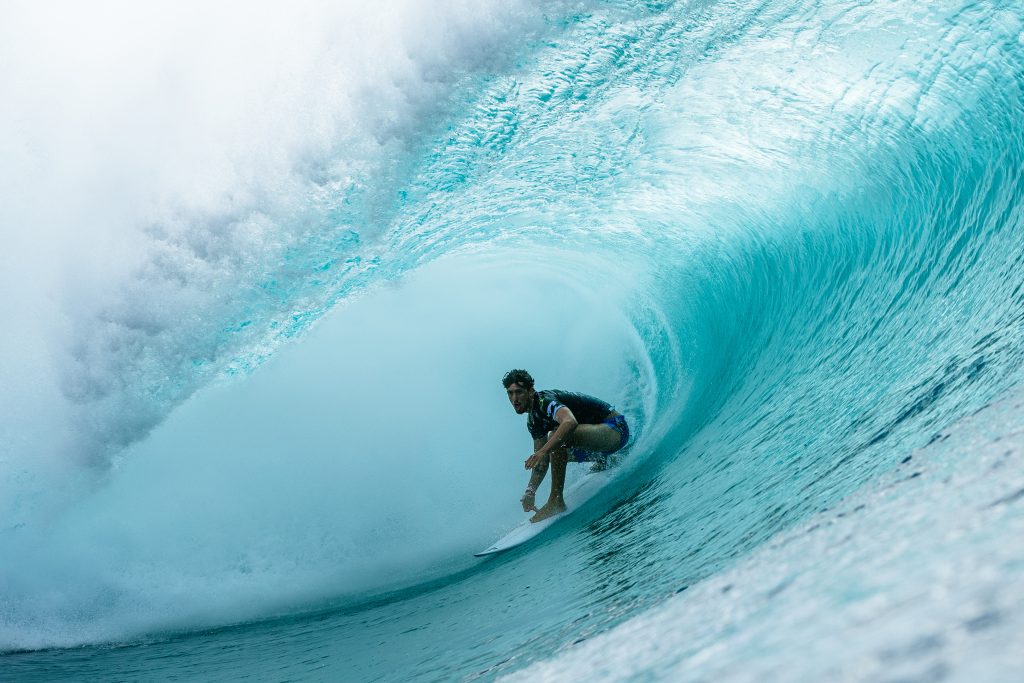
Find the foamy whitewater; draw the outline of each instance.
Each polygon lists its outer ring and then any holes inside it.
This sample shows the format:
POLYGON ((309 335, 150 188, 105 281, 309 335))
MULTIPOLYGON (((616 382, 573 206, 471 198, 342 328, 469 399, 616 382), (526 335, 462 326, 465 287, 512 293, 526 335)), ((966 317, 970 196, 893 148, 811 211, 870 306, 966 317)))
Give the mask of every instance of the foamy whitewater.
POLYGON ((5 3, 0 9, 0 287, 0 680, 421 680, 1006 681, 1024 678, 1024 9, 1019 2, 638 2, 400 0, 347 6, 310 0, 284 6, 218 3, 5 3), (541 387, 583 391, 609 400, 628 416, 636 437, 611 487, 532 543, 493 558, 472 557, 518 522, 530 440, 498 382, 510 367, 528 367, 541 387))

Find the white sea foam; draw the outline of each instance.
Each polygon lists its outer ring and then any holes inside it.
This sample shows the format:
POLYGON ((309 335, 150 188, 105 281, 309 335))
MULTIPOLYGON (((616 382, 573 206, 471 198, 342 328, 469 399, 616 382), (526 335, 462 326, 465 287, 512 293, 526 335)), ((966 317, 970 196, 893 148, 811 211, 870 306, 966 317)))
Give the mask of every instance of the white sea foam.
POLYGON ((290 301, 286 292, 309 268, 288 265, 288 246, 314 235, 330 246, 321 255, 338 260, 364 257, 386 225, 396 179, 408 172, 420 137, 431 132, 459 80, 502 64, 550 25, 559 7, 539 2, 385 2, 367 6, 307 0, 287 8, 271 3, 6 3, 0 11, 0 84, 6 104, 0 110, 0 181, 5 199, 0 209, 4 248, 0 252, 0 316, 6 327, 0 351, 0 459, 0 505, 24 511, 28 496, 43 495, 51 486, 41 472, 73 462, 102 462, 156 424, 168 410, 238 356, 265 355, 264 347, 304 306, 313 319, 331 302, 332 287, 322 287, 319 300, 290 301))
MULTIPOLYGON (((327 261, 371 259, 376 238, 386 232, 395 189, 414 165, 421 137, 432 134, 458 83, 503 65, 556 24, 561 5, 537 2, 383 2, 364 5, 303 0, 286 8, 275 3, 4 3, 0 11, 0 185, 5 199, 0 205, 0 319, 6 323, 0 353, 0 526, 18 544, 99 483, 112 457, 154 427, 176 405, 238 358, 265 358, 280 339, 302 331, 330 305, 340 286, 340 274, 309 296, 295 295, 314 268, 289 263, 289 247, 300 240, 322 240, 326 247, 312 251, 327 261)), ((24 554, 13 573, 29 577, 36 565, 24 554)), ((116 507, 101 514, 136 514, 116 507)))

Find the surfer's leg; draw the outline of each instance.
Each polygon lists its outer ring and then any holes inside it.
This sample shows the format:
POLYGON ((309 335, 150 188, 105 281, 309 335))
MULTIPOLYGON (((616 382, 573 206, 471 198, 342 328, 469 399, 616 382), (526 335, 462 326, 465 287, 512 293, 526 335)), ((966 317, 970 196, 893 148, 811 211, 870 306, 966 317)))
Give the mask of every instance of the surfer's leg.
POLYGON ((551 490, 547 503, 537 511, 530 521, 537 522, 566 510, 563 494, 568 456, 567 448, 563 445, 550 454, 551 490))
POLYGON ((596 461, 605 456, 621 449, 628 439, 628 429, 623 418, 616 416, 618 421, 612 418, 600 424, 584 424, 578 425, 567 442, 550 454, 551 474, 551 492, 548 502, 530 519, 533 523, 567 510, 563 495, 566 469, 570 451, 583 455, 584 460, 596 461))
POLYGON ((602 453, 611 453, 620 449, 622 440, 621 433, 604 422, 600 424, 579 424, 571 435, 571 446, 578 449, 602 453))
POLYGON ((569 457, 571 461, 593 463, 590 472, 597 472, 608 468, 613 461, 610 456, 624 447, 629 439, 629 429, 624 417, 620 415, 616 415, 597 425, 579 425, 573 434, 572 443, 569 449, 569 457))

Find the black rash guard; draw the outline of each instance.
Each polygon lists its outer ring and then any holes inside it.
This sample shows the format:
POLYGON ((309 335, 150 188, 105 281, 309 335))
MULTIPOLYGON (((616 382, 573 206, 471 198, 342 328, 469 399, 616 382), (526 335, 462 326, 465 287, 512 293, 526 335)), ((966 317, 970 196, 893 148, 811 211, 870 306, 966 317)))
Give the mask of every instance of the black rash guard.
POLYGON ((534 439, 546 439, 548 432, 555 430, 559 426, 554 414, 563 406, 569 408, 579 424, 600 424, 615 410, 610 404, 589 395, 558 390, 544 390, 536 393, 527 421, 527 428, 534 439))

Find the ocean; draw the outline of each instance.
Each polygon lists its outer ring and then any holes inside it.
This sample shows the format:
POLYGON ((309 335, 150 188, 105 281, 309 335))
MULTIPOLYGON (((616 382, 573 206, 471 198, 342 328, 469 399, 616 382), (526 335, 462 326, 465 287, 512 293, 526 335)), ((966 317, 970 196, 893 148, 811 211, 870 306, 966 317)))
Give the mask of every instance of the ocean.
POLYGON ((0 10, 0 230, 0 318, 7 323, 0 344, 0 680, 537 681, 1009 681, 1024 678, 1024 18, 1019 2, 541 0, 258 4, 8 2, 0 10), (523 367, 544 387, 589 393, 615 404, 635 434, 609 487, 532 542, 496 557, 472 557, 518 523, 532 441, 499 382, 506 370, 523 367))

